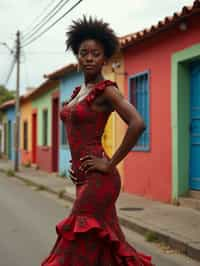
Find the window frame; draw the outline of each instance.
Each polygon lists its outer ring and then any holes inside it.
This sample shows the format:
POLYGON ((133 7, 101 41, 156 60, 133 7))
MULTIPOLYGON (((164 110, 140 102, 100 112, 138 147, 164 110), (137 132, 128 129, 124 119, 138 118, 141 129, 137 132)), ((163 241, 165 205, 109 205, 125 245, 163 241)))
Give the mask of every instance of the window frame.
MULTIPOLYGON (((137 78, 142 76, 147 75, 147 108, 146 106, 147 114, 147 121, 145 121, 145 118, 143 118, 146 125, 146 129, 144 129, 148 131, 146 133, 148 138, 147 145, 146 143, 144 147, 137 145, 137 142, 135 145, 131 150, 132 151, 142 151, 149 152, 150 150, 150 70, 145 70, 147 71, 139 72, 137 73, 128 77, 128 99, 131 104, 134 104, 132 103, 131 94, 131 84, 132 80, 136 79, 137 78)), ((134 105, 136 109, 138 107, 134 105)))

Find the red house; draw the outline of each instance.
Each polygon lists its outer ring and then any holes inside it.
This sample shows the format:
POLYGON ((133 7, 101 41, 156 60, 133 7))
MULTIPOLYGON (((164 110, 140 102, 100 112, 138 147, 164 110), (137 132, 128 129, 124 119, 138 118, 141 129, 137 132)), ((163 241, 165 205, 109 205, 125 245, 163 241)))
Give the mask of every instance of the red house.
POLYGON ((141 195, 153 199, 165 202, 170 202, 177 199, 181 196, 186 195, 192 190, 200 190, 200 1, 195 1, 192 7, 184 7, 180 13, 174 13, 172 17, 167 17, 156 25, 142 31, 122 37, 121 44, 124 55, 125 73, 126 71, 125 86, 126 96, 130 102, 134 104, 145 120, 147 128, 132 151, 129 153, 124 162, 124 188, 127 192, 141 195))

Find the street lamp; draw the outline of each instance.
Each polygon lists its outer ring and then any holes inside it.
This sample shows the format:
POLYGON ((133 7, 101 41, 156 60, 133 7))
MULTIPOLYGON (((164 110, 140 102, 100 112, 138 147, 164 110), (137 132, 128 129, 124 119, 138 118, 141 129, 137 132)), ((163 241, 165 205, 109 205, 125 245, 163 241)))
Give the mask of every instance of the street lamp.
POLYGON ((10 52, 12 55, 14 52, 14 50, 10 48, 6 42, 0 42, 0 44, 6 47, 10 52))

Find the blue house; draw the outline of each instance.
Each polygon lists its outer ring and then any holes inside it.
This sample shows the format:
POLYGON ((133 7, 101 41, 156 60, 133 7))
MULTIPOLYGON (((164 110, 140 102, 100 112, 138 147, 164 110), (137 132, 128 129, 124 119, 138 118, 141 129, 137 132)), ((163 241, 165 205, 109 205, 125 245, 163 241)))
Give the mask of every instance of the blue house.
POLYGON ((11 100, 1 105, 0 109, 2 113, 2 123, 4 139, 3 148, 3 155, 10 160, 14 161, 15 155, 15 148, 14 137, 15 129, 15 101, 13 100, 11 100))
MULTIPOLYGON (((77 71, 77 65, 73 64, 71 64, 51 74, 45 76, 50 79, 59 79, 60 88, 59 93, 60 108, 62 108, 62 102, 63 102, 69 99, 75 87, 76 87, 83 83, 84 79, 83 75, 82 73, 77 71)), ((70 164, 69 160, 71 159, 71 155, 64 126, 63 122, 60 119, 59 133, 60 131, 59 152, 59 174, 62 175, 67 175, 68 170, 70 166, 70 164)))

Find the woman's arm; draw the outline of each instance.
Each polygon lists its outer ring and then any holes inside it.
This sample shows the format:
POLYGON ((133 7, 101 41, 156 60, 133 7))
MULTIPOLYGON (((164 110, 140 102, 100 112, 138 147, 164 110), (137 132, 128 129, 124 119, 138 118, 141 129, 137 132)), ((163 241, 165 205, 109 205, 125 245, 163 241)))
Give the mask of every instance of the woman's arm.
POLYGON ((113 108, 119 115, 122 119, 128 126, 124 137, 119 147, 113 155, 109 162, 109 168, 111 169, 121 161, 128 153, 131 149, 137 142, 140 136, 143 132, 145 130, 146 126, 143 120, 143 119, 138 112, 135 107, 126 100, 116 87, 112 86, 107 86, 109 87, 106 87, 103 93, 105 98, 106 99, 112 104, 113 108))

